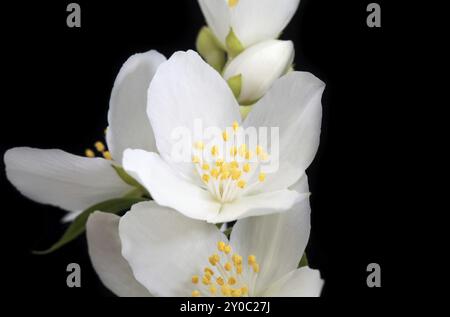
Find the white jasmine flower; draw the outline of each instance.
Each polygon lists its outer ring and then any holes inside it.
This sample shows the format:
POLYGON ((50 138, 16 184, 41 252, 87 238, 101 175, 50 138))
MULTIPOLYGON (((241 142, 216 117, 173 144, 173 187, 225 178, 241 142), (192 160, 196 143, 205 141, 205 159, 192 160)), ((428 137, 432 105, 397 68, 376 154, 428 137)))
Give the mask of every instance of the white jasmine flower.
POLYGON ((107 145, 110 151, 106 151, 106 146, 101 142, 96 142, 95 146, 98 152, 102 153, 105 158, 95 158, 95 153, 91 150, 86 151, 86 157, 76 156, 60 150, 54 149, 45 150, 26 147, 19 147, 8 150, 4 156, 7 178, 23 195, 40 203, 54 205, 70 212, 64 220, 73 220, 80 212, 97 203, 114 198, 119 198, 133 189, 121 179, 111 165, 121 165, 123 150, 130 147, 152 151, 156 150, 154 137, 150 124, 145 114, 146 108, 146 92, 150 82, 159 65, 166 59, 154 50, 145 53, 133 55, 123 65, 115 81, 111 96, 108 117, 109 126, 107 130, 107 145))
POLYGON ((134 205, 130 211, 121 218, 112 214, 97 212, 90 216, 87 226, 89 253, 94 266, 103 283, 119 296, 172 296, 176 297, 199 296, 263 296, 312 297, 319 296, 323 285, 319 272, 308 267, 297 268, 308 241, 310 229, 310 210, 308 200, 304 200, 293 209, 285 213, 238 220, 233 229, 230 240, 214 225, 188 218, 172 210, 158 205, 153 202, 145 202, 134 205))
POLYGON ((217 72, 203 61, 196 52, 177 52, 166 62, 160 66, 149 87, 147 112, 153 129, 159 154, 146 151, 129 149, 124 152, 123 165, 126 171, 143 185, 158 204, 172 208, 191 218, 206 220, 213 223, 226 222, 245 217, 289 210, 297 202, 308 197, 309 193, 295 190, 293 186, 306 177, 305 171, 314 157, 319 144, 322 108, 320 100, 325 84, 311 74, 302 72, 291 72, 275 82, 271 90, 255 104, 244 122, 240 118, 239 106, 227 84, 217 72), (204 127, 222 131, 220 140, 196 139, 188 160, 181 161, 173 157, 173 150, 178 145, 173 133, 182 128, 191 132, 195 139, 195 122, 200 119, 204 127), (268 145, 252 144, 235 136, 245 128, 278 128, 279 138, 268 145), (264 166, 268 161, 279 168, 270 172, 265 172, 264 166))

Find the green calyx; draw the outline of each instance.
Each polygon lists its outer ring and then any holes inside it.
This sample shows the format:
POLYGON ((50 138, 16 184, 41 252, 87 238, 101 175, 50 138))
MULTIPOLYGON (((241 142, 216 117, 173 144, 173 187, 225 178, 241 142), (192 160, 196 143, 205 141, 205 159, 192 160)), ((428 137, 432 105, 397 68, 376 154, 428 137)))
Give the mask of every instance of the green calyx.
POLYGON ((240 54, 243 50, 244 52, 244 47, 240 41, 237 37, 232 28, 230 28, 230 32, 228 34, 226 38, 226 47, 230 58, 233 58, 240 54))
POLYGON ((219 72, 221 72, 226 62, 226 52, 220 43, 209 28, 205 26, 202 28, 198 34, 196 42, 196 47, 199 54, 205 59, 207 63, 219 72))

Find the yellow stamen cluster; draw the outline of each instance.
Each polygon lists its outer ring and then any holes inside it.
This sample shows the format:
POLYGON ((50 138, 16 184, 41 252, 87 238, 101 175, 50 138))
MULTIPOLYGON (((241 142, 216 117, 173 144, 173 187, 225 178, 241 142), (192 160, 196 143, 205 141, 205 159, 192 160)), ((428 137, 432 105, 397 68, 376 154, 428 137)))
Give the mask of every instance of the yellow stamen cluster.
MULTIPOLYGON (((105 144, 103 142, 99 141, 98 141, 94 143, 94 147, 98 154, 102 155, 105 159, 110 160, 112 160, 112 157, 110 153, 106 148, 105 144)), ((91 158, 92 158, 96 157, 96 153, 91 149, 89 148, 85 150, 85 156, 91 158)))
MULTIPOLYGON (((197 289, 193 290, 191 294, 194 297, 205 295, 213 296, 220 295, 230 297, 240 297, 249 295, 249 287, 244 281, 243 272, 244 268, 243 258, 239 254, 234 253, 230 245, 220 240, 217 245, 218 252, 211 255, 208 259, 210 266, 204 268, 202 277, 195 275, 191 278, 192 284, 196 285, 197 289)), ((260 269, 258 264, 254 255, 249 255, 247 263, 249 264, 245 268, 254 278, 260 269)))
POLYGON ((195 141, 193 148, 192 161, 196 166, 197 171, 205 186, 221 203, 233 201, 236 197, 240 196, 242 191, 258 182, 264 182, 266 179, 266 175, 260 171, 257 175, 260 162, 268 159, 268 155, 264 150, 262 146, 258 145, 251 150, 246 143, 239 142, 238 134, 243 130, 235 120, 231 126, 222 132, 222 140, 217 144, 207 145, 202 141, 195 141))

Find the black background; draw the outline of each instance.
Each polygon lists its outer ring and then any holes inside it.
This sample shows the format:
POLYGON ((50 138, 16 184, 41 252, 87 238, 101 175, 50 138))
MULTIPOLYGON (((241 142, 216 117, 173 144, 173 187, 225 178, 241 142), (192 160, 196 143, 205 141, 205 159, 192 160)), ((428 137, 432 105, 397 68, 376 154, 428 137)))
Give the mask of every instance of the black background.
MULTIPOLYGON (((299 10, 281 37, 294 41, 296 50, 295 69, 312 72, 327 84, 323 100, 323 119, 321 145, 317 157, 308 171, 312 196, 312 232, 307 252, 311 266, 320 270, 326 282, 322 296, 330 298, 396 294, 398 275, 395 270, 402 264, 394 261, 391 252, 395 247, 392 231, 393 218, 400 203, 397 194, 396 161, 392 154, 400 146, 395 104, 394 86, 400 65, 394 47, 403 37, 397 37, 396 10, 388 1, 376 1, 382 5, 382 29, 368 28, 366 24, 366 5, 372 1, 344 1, 302 0, 299 10), (380 263, 382 270, 382 286, 379 290, 366 287, 367 265, 373 262, 380 263)), ((82 28, 69 29, 66 25, 66 6, 70 1, 34 2, 2 5, 3 94, 0 154, 14 146, 29 146, 43 148, 58 148, 83 156, 84 149, 103 137, 109 98, 113 82, 123 62, 133 53, 156 49, 168 57, 176 50, 194 49, 195 38, 204 21, 196 1, 128 1, 111 2, 104 1, 81 1, 82 28)), ((65 229, 58 220, 65 214, 58 209, 33 203, 20 195, 5 179, 3 164, 0 177, 2 202, 3 286, 12 293, 37 297, 111 295, 97 278, 88 258, 85 237, 81 238, 53 254, 43 256, 31 255, 30 250, 46 248, 59 238, 65 229), (66 286, 66 264, 78 262, 82 268, 82 288, 72 290, 66 286)))

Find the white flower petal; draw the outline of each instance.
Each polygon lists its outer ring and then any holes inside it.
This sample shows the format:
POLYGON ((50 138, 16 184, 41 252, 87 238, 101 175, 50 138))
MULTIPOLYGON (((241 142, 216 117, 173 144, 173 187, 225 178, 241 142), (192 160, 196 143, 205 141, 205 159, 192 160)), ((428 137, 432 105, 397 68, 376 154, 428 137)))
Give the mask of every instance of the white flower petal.
POLYGON ((265 297, 319 297, 321 293, 324 282, 321 278, 319 270, 314 270, 307 267, 303 267, 291 272, 281 278, 269 287, 262 295, 265 297))
POLYGON ((208 218, 207 222, 217 223, 233 221, 237 219, 253 216, 257 216, 286 211, 293 207, 296 203, 309 197, 309 193, 300 194, 295 191, 289 190, 281 190, 248 196, 243 196, 230 203, 224 204, 217 216, 208 218))
POLYGON ((239 220, 235 225, 231 234, 231 243, 238 253, 245 257, 251 254, 255 255, 260 266, 260 270, 256 284, 256 293, 265 289, 269 285, 297 267, 303 254, 309 238, 310 228, 310 210, 309 199, 304 199, 290 210, 283 213, 243 219, 239 220))
POLYGON ((231 10, 231 25, 238 38, 245 47, 269 39, 277 38, 289 22, 297 10, 300 0, 239 0, 238 4, 231 10))
POLYGON ((274 81, 287 72, 292 63, 294 56, 294 47, 291 41, 269 40, 253 45, 240 54, 229 63, 224 70, 223 75, 226 80, 238 75, 242 75, 242 84, 239 98, 239 102, 244 104, 254 102, 263 96, 272 85, 274 81))
MULTIPOLYGON (((289 187, 299 180, 313 159, 319 146, 322 114, 321 99, 325 84, 312 74, 304 72, 291 72, 276 81, 268 92, 253 108, 244 122, 244 127, 279 127, 279 169, 274 173, 268 174, 266 180, 260 188, 264 191, 271 191, 289 187)), ((272 153, 272 144, 269 144, 269 154, 273 154, 276 161, 276 153, 272 153)))
POLYGON ((120 217, 109 213, 97 212, 90 215, 86 227, 89 254, 94 268, 104 285, 117 295, 123 297, 140 297, 151 296, 147 289, 143 286, 135 279, 128 263, 121 254, 121 245, 118 228, 120 217))
POLYGON ((133 188, 123 182, 112 167, 111 162, 101 158, 87 158, 78 156, 59 150, 44 150, 25 147, 9 149, 4 156, 7 179, 25 196, 40 203, 53 205, 69 211, 77 211, 84 210, 97 203, 122 196, 133 188))
POLYGON ((124 151, 124 156, 123 165, 126 171, 143 185, 149 192, 154 200, 159 204, 163 206, 171 207, 189 217, 204 220, 217 214, 220 206, 212 197, 210 193, 178 176, 176 171, 171 168, 158 154, 146 152, 141 150, 129 150, 124 151))
POLYGON ((164 56, 155 51, 151 51, 144 53, 136 54, 130 57, 123 65, 115 81, 111 95, 108 117, 109 126, 107 130, 107 139, 108 147, 114 159, 121 164, 123 151, 128 148, 137 148, 149 151, 156 151, 156 146, 152 128, 146 115, 147 99, 147 91, 150 83, 159 65, 166 60, 164 56))
POLYGON ((221 43, 225 48, 225 40, 230 30, 230 11, 226 1, 222 0, 198 0, 201 9, 208 25, 211 29, 214 34, 221 43))
MULTIPOLYGON (((195 120, 199 120, 205 129, 211 127, 223 129, 232 125, 234 121, 240 122, 240 116, 239 107, 230 89, 219 73, 203 61, 195 51, 176 52, 169 60, 161 65, 150 85, 148 93, 148 106, 147 110, 155 135, 158 149, 165 161, 171 161, 173 146, 179 142, 180 133, 186 132, 193 133, 195 120)), ((177 164, 183 174, 188 177, 192 175, 194 169, 188 156, 188 164, 184 163, 177 164)))
POLYGON ((129 262, 136 278, 140 282, 155 296, 189 296, 196 286, 191 283, 192 275, 202 275, 204 267, 208 265, 208 257, 214 252, 218 241, 227 241, 226 237, 213 225, 200 221, 196 221, 182 215, 173 210, 159 206, 153 202, 147 202, 134 205, 131 210, 121 218, 119 229, 120 238, 122 243, 122 254, 129 262))

